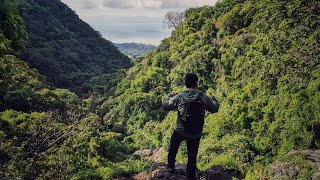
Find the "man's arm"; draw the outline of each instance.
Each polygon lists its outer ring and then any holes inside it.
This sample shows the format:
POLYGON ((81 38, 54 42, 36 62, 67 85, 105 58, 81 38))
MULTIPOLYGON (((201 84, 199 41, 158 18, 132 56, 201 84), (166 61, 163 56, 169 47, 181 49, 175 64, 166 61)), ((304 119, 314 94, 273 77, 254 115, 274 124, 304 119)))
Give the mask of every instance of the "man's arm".
POLYGON ((167 95, 166 96, 164 100, 163 105, 164 109, 168 111, 173 110, 177 108, 177 104, 179 96, 179 93, 177 96, 175 93, 171 93, 167 95))
POLYGON ((212 96, 210 99, 207 95, 204 94, 202 98, 202 101, 204 105, 206 110, 212 113, 214 113, 218 112, 219 106, 219 104, 215 97, 212 96))

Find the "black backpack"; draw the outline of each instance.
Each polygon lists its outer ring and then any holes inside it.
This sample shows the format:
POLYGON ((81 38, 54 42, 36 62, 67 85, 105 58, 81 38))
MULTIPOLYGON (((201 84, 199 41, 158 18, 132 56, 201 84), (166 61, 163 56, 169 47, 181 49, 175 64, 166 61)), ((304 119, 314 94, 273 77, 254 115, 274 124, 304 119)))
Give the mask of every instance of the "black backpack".
POLYGON ((196 101, 190 102, 188 102, 181 97, 180 106, 178 114, 180 120, 185 132, 192 134, 198 134, 202 131, 204 123, 204 115, 205 113, 201 99, 204 93, 200 92, 197 97, 196 101))

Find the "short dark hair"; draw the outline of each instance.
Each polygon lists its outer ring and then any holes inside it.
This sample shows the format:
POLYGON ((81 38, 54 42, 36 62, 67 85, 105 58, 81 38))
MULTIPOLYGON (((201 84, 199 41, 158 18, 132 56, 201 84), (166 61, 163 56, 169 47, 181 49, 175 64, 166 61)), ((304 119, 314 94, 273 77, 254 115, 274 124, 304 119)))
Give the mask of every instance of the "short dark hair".
POLYGON ((185 77, 185 84, 187 88, 193 88, 197 86, 198 78, 198 76, 196 74, 192 73, 187 73, 185 77))

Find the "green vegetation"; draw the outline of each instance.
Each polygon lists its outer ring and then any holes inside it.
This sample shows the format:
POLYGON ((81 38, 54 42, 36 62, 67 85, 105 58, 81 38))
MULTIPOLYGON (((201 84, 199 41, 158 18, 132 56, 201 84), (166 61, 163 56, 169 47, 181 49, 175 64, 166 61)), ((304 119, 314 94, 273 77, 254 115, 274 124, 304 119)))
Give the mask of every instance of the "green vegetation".
POLYGON ((109 89, 115 85, 112 79, 117 75, 118 70, 127 68, 131 66, 130 59, 120 53, 118 49, 102 37, 99 32, 93 30, 89 25, 84 22, 67 6, 58 0, 37 0, 33 1, 19 0, 19 8, 26 25, 26 29, 29 35, 29 41, 26 45, 26 50, 19 57, 29 63, 32 68, 36 68, 40 73, 46 77, 46 81, 53 87, 66 88, 80 95, 92 91, 97 91, 102 94, 107 94, 109 89))
MULTIPOLYGON (((132 158, 131 154, 136 150, 131 144, 121 142, 124 138, 121 134, 109 131, 103 124, 102 119, 95 112, 101 98, 95 94, 89 94, 82 99, 68 89, 53 89, 44 82, 44 78, 35 69, 31 69, 28 64, 15 56, 19 52, 24 50, 27 37, 23 20, 19 15, 12 0, 2 0, 0 10, 0 52, 0 145, 0 176, 15 179, 65 179, 111 179, 116 176, 144 171, 150 166, 149 162, 132 158)), ((99 78, 105 77, 104 81, 112 85, 116 84, 120 80, 107 74, 99 78)), ((118 79, 126 72, 118 71, 118 79)), ((97 78, 93 80, 105 83, 97 78)))
MULTIPOLYGON (((221 104, 219 113, 206 115, 205 134, 201 142, 198 158, 198 164, 200 169, 208 168, 215 164, 219 164, 232 168, 237 168, 251 173, 250 177, 264 177, 268 164, 281 157, 292 149, 297 148, 307 149, 320 147, 319 131, 320 117, 319 110, 320 98, 319 94, 320 84, 319 74, 320 70, 320 55, 319 50, 320 32, 319 3, 314 1, 279 1, 227 0, 216 4, 214 7, 193 8, 186 11, 186 21, 174 30, 171 37, 164 40, 157 49, 147 54, 145 58, 137 60, 137 64, 128 71, 127 76, 119 84, 114 96, 109 98, 101 107, 101 113, 107 126, 113 130, 127 134, 126 142, 131 142, 141 148, 164 146, 168 146, 169 138, 175 123, 176 113, 167 114, 161 110, 161 105, 164 94, 173 90, 178 91, 183 88, 183 77, 186 72, 194 72, 200 76, 200 86, 202 91, 217 97, 221 104)), ((180 162, 186 162, 185 147, 178 156, 180 162)))
POLYGON ((155 49, 156 49, 156 46, 149 44, 135 43, 131 42, 133 43, 114 43, 115 46, 118 47, 121 52, 127 56, 132 59, 141 58, 139 57, 144 57, 146 53, 155 49))
POLYGON ((17 112, 13 110, 8 110, 0 113, 0 135, 1 139, 0 144, 1 163, 0 170, 0 176, 25 179, 33 179, 36 177, 46 179, 58 179, 62 178, 67 179, 85 179, 89 177, 100 179, 110 179, 115 176, 121 174, 129 174, 141 172, 151 164, 145 162, 128 158, 133 149, 127 144, 120 142, 122 135, 115 133, 106 131, 101 123, 101 119, 95 114, 89 112, 85 113, 69 110, 67 114, 62 116, 54 112, 42 113, 33 112, 29 114, 17 112))
POLYGON ((1 3, 0 10, 0 56, 10 53, 19 52, 23 50, 24 50, 24 45, 28 39, 28 36, 25 30, 25 26, 24 26, 22 18, 19 16, 18 12, 14 6, 10 1, 4 0, 0 0, 0 5, 1 3))
MULTIPOLYGON (((162 100, 166 93, 183 89, 183 79, 186 72, 194 72, 200 76, 199 86, 202 91, 217 98, 221 105, 218 114, 206 114, 205 133, 201 141, 198 157, 198 167, 203 170, 217 164, 247 172, 247 179, 272 178, 268 165, 281 161, 294 165, 299 171, 298 176, 293 174, 292 178, 314 178, 315 167, 302 156, 290 157, 285 156, 291 149, 319 149, 320 145, 320 45, 320 5, 317 1, 297 0, 288 1, 274 0, 225 0, 212 7, 191 8, 185 12, 186 20, 172 32, 172 36, 162 41, 159 47, 140 58, 134 60, 135 65, 127 71, 121 70, 129 59, 117 55, 118 50, 94 32, 88 30, 89 26, 77 20, 77 16, 58 1, 19 1, 20 8, 28 30, 30 42, 21 57, 37 70, 29 68, 25 62, 15 57, 16 52, 22 51, 27 38, 22 20, 10 0, 1 0, 5 5, 0 7, 0 73, 0 167, 0 176, 25 179, 59 179, 109 179, 122 175, 137 173, 146 170, 150 164, 141 159, 134 159, 131 155, 135 150, 156 147, 167 147, 176 119, 176 112, 167 113, 162 108, 162 100), (74 92, 80 94, 91 89, 95 92, 79 98, 74 92), (44 78, 37 71, 46 76, 49 86, 45 83, 44 78), (14 19, 9 26, 3 24, 9 22, 8 18, 14 19), (69 89, 54 89, 53 85, 69 89), (96 41, 91 37, 97 37, 96 41)), ((186 162, 186 146, 178 154, 178 162, 186 162)))
MULTIPOLYGON (((52 109, 58 109, 63 110, 67 105, 67 101, 63 101, 55 92, 50 90, 48 86, 44 84, 41 76, 34 70, 29 68, 26 63, 15 57, 6 55, 7 56, 0 57, 0 69, 4 69, 1 75, 1 86, 0 90, 1 94, 0 103, 1 107, 0 108, 1 111, 8 109, 14 109, 18 111, 30 112, 31 111, 46 111, 52 109)), ((67 93, 73 94, 69 90, 65 90, 59 94, 65 93, 67 96, 67 93)))

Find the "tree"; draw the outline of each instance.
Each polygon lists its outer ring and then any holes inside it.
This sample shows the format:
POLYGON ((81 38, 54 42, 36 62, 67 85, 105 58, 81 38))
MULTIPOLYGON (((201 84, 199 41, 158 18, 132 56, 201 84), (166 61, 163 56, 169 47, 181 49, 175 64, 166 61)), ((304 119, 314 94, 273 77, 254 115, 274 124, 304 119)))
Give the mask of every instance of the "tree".
POLYGON ((23 21, 23 20, 20 16, 16 7, 13 1, 7 0, 0 0, 0 52, 0 56, 2 56, 11 52, 19 52, 25 49, 25 44, 28 40, 28 35, 26 31, 25 32, 25 27, 23 21))
POLYGON ((170 11, 166 13, 165 18, 163 21, 163 27, 166 28, 177 28, 185 19, 185 14, 184 12, 176 11, 170 11))

